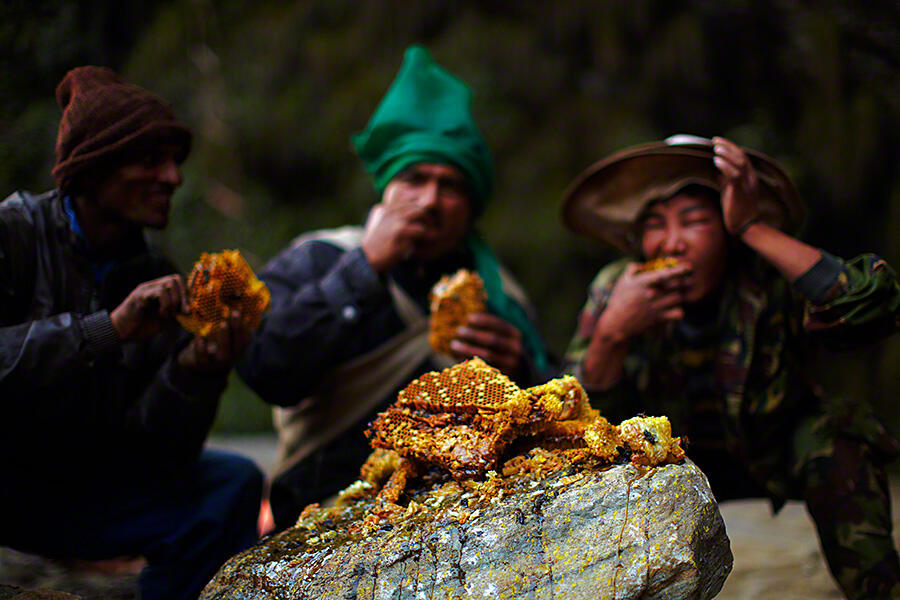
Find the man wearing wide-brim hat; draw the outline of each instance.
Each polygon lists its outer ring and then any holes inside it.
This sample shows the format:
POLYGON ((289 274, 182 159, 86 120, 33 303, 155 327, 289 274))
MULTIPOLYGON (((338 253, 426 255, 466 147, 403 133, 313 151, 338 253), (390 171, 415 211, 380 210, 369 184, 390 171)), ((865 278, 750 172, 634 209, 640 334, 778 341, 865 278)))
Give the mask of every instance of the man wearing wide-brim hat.
POLYGON ((804 216, 800 196, 789 178, 772 159, 722 138, 676 137, 629 148, 595 164, 579 176, 564 195, 563 222, 574 231, 614 246, 630 255, 603 268, 592 283, 565 360, 589 391, 592 403, 613 419, 640 413, 668 415, 677 434, 690 438, 688 456, 706 473, 717 499, 769 497, 777 511, 788 499, 804 500, 815 522, 829 568, 849 598, 900 598, 900 564, 893 542, 885 463, 898 455, 898 444, 880 425, 864 402, 828 401, 810 377, 805 358, 810 343, 853 349, 876 341, 900 329, 900 286, 891 267, 870 253, 845 262, 792 236, 804 216))

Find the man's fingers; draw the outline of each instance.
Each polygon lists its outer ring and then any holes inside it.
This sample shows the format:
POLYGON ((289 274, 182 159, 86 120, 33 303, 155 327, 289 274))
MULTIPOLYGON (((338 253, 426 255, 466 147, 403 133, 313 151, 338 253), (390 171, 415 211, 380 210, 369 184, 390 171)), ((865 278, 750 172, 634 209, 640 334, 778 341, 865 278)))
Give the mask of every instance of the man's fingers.
POLYGON ((491 366, 495 367, 505 373, 511 373, 517 365, 517 358, 514 364, 513 357, 487 348, 468 344, 457 339, 452 341, 450 346, 452 351, 458 356, 462 358, 479 357, 491 366))
POLYGON ((190 310, 186 285, 183 279, 180 275, 174 275, 174 281, 176 290, 179 300, 180 312, 184 313, 188 313, 190 310))
POLYGON ((517 347, 516 338, 499 334, 495 332, 471 328, 472 327, 464 326, 457 329, 456 339, 464 342, 470 345, 505 353, 511 353, 515 351, 517 347))
POLYGON ((243 323, 241 313, 235 309, 230 315, 229 324, 230 355, 229 359, 232 363, 236 361, 246 348, 252 338, 253 332, 250 328, 243 323))
POLYGON ((511 324, 501 318, 489 313, 476 313, 469 315, 466 325, 457 329, 456 337, 460 339, 482 347, 498 351, 507 354, 517 355, 521 353, 522 345, 522 336, 520 331, 511 324))
POLYGON ((455 355, 466 358, 474 356, 478 356, 493 366, 508 374, 514 373, 518 367, 523 351, 521 332, 512 325, 496 315, 488 313, 475 313, 468 317, 467 324, 457 329, 455 336, 449 346, 455 355))
POLYGON ((716 156, 714 159, 714 163, 723 175, 730 179, 738 179, 740 176, 740 172, 737 167, 721 156, 716 156))
POLYGON ((714 150, 717 156, 713 159, 716 165, 726 176, 733 178, 738 178, 743 175, 744 183, 751 189, 755 187, 757 178, 749 158, 745 152, 738 146, 729 140, 723 138, 717 137, 712 139, 715 143, 714 150))
POLYGON ((169 279, 162 284, 162 289, 160 295, 161 302, 159 312, 160 317, 165 318, 172 318, 176 312, 180 311, 181 301, 174 279, 169 279))
POLYGON ((661 314, 661 318, 665 321, 676 321, 680 320, 684 318, 684 312, 682 307, 676 307, 665 311, 661 314))
POLYGON ((421 217, 426 213, 428 209, 416 203, 400 203, 392 204, 387 201, 381 205, 382 217, 391 217, 408 222, 413 221, 421 217))
POLYGON ((134 303, 134 311, 129 306, 129 316, 138 320, 143 319, 147 314, 156 318, 162 310, 163 301, 160 297, 158 293, 151 295, 141 295, 137 297, 134 303))
POLYGON ((629 277, 635 275, 637 271, 641 268, 642 264, 635 262, 627 264, 622 276, 629 277))
POLYGON ((664 311, 673 307, 680 306, 683 302, 683 295, 681 291, 673 291, 662 295, 655 299, 651 303, 651 308, 656 311, 664 311))
POLYGON ((748 190, 755 190, 757 186, 757 175, 756 170, 752 168, 745 169, 745 182, 748 190))
POLYGON ((206 338, 200 338, 201 356, 200 366, 208 370, 216 370, 226 367, 230 368, 249 343, 252 333, 242 324, 240 312, 235 310, 206 338))
POLYGON ((673 266, 663 268, 658 270, 635 274, 635 278, 640 278, 640 281, 645 285, 665 288, 668 281, 676 281, 692 272, 692 267, 686 263, 681 262, 673 266))
POLYGON ((481 312, 470 314, 467 319, 467 325, 474 328, 496 331, 511 337, 521 336, 520 332, 511 324, 501 318, 489 313, 481 312))
POLYGON ((730 162, 741 169, 746 166, 748 162, 747 154, 736 144, 730 140, 720 137, 713 137, 714 149, 715 154, 725 157, 730 162))

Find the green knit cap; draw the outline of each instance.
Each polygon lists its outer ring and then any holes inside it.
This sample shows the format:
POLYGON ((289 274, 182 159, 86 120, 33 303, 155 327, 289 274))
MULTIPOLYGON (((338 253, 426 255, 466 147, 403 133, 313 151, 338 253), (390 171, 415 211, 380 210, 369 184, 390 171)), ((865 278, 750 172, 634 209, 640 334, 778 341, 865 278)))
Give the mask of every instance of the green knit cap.
MULTIPOLYGON (((412 46, 406 50, 400 71, 363 132, 353 135, 352 142, 366 169, 373 177, 375 187, 380 199, 387 184, 401 171, 414 164, 429 163, 448 165, 459 168, 467 178, 473 197, 473 214, 480 215, 492 193, 493 183, 493 162, 491 154, 471 115, 471 92, 466 84, 436 63, 424 47, 412 46)), ((523 309, 502 288, 498 261, 489 247, 474 231, 470 231, 465 241, 474 256, 477 271, 484 281, 491 311, 519 329, 538 369, 544 371, 549 363, 541 337, 523 309)))
POLYGON ((455 166, 465 174, 474 196, 473 212, 477 215, 482 213, 493 189, 493 162, 491 154, 471 115, 471 91, 465 83, 436 63, 424 47, 412 46, 406 50, 400 71, 363 131, 353 136, 352 142, 366 169, 372 175, 379 198, 392 178, 406 168, 416 163, 434 163, 455 166))

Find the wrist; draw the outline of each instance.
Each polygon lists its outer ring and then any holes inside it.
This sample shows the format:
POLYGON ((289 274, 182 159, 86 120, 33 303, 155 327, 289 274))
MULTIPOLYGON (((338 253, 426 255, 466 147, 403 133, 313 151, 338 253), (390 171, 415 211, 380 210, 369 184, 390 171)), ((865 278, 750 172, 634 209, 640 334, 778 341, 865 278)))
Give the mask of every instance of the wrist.
POLYGON ((364 245, 362 245, 361 248, 366 260, 374 272, 380 274, 388 270, 391 266, 387 257, 379 256, 377 253, 373 252, 364 245))
POLYGON ((105 310, 85 316, 81 320, 81 324, 82 330, 87 341, 87 347, 95 354, 99 354, 119 348, 122 338, 115 326, 111 316, 105 310))
POLYGON ((601 315, 595 326, 592 336, 591 344, 601 346, 605 348, 614 349, 627 347, 630 336, 621 325, 622 321, 616 318, 607 311, 601 315))
POLYGON ((763 220, 761 215, 758 215, 749 219, 733 231, 732 234, 733 236, 743 240, 746 233, 753 227, 761 223, 763 220))

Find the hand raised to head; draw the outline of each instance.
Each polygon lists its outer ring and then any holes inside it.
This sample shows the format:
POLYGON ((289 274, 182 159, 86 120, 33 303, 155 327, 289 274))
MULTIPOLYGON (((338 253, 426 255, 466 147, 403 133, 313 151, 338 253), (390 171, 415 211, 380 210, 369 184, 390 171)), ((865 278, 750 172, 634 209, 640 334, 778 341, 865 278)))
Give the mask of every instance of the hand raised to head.
POLYGON ((390 269, 413 252, 415 242, 425 234, 425 225, 419 220, 424 212, 422 208, 415 204, 382 202, 373 206, 367 218, 361 246, 369 262, 374 270, 380 273, 390 269))
POLYGON ((720 173, 721 199, 724 222, 729 234, 739 234, 751 223, 759 220, 759 211, 757 198, 758 190, 758 177, 750 159, 742 149, 731 141, 721 137, 714 137, 714 162, 720 173))

